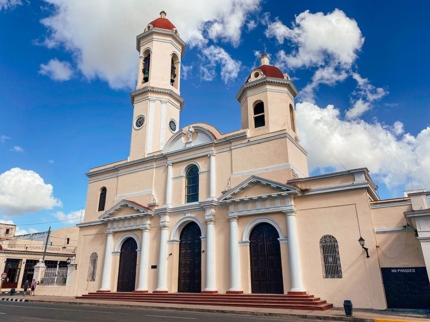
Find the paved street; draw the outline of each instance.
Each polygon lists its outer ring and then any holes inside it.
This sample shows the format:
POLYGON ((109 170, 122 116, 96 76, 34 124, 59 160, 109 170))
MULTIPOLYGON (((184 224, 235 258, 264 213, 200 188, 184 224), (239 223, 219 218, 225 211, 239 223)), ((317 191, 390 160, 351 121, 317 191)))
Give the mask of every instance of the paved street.
POLYGON ((303 320, 292 317, 288 319, 284 317, 281 318, 262 316, 210 313, 204 312, 193 312, 173 310, 166 310, 142 308, 121 308, 97 306, 54 304, 35 303, 5 302, 0 302, 0 321, 5 322, 13 322, 72 321, 104 321, 102 322, 116 321, 172 322, 186 321, 195 322, 222 322, 244 321, 251 322, 274 321, 308 321, 310 322, 318 320, 303 320))

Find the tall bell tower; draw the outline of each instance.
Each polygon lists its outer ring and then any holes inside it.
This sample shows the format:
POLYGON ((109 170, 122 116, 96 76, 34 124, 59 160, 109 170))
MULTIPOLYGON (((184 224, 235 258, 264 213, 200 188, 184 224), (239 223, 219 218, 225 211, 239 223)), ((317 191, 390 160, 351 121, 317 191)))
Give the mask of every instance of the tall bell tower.
POLYGON ((130 152, 129 161, 143 158, 154 152, 162 150, 165 144, 179 128, 179 119, 184 101, 180 94, 180 62, 185 49, 185 43, 179 36, 177 29, 166 17, 166 13, 162 11, 159 18, 149 23, 142 34, 138 35, 136 39, 136 48, 139 53, 139 62, 138 66, 136 90, 131 93, 131 100, 134 108, 133 117, 130 152))

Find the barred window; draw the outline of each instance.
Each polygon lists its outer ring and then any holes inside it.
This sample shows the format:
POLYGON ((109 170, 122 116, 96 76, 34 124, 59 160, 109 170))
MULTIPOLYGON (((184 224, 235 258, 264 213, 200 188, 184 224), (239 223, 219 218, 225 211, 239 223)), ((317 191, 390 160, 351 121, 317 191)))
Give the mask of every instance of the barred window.
POLYGON ((97 266, 98 257, 97 253, 93 252, 90 257, 89 268, 88 274, 87 281, 94 281, 96 280, 96 276, 97 266))
POLYGON ((342 278, 342 272, 339 251, 338 243, 335 237, 330 235, 324 235, 320 240, 320 244, 321 256, 323 271, 323 278, 342 278))

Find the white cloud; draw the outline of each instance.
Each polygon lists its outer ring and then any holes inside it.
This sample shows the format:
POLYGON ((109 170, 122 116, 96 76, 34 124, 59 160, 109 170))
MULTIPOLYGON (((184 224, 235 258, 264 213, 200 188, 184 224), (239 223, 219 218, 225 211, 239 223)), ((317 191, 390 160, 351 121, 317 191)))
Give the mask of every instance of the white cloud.
POLYGON ((48 163, 53 164, 54 162, 54 160, 48 160, 48 163))
POLYGON ((368 79, 362 77, 352 70, 358 54, 364 44, 364 39, 356 21, 346 16, 343 11, 336 9, 327 15, 320 12, 313 14, 308 11, 303 12, 297 16, 291 28, 286 27, 281 21, 270 22, 270 17, 266 16, 267 29, 266 36, 276 38, 279 44, 283 44, 285 40, 290 42, 292 50, 289 54, 282 50, 278 51, 276 58, 276 63, 285 69, 306 68, 313 71, 314 75, 299 95, 300 100, 315 103, 315 90, 322 84, 333 86, 351 76, 357 81, 357 87, 352 94, 351 105, 345 116, 349 119, 357 118, 372 108, 372 103, 389 93, 385 90, 371 85, 368 79))
POLYGON ((192 70, 193 66, 191 66, 181 65, 181 75, 184 80, 186 80, 187 79, 189 74, 192 70))
POLYGON ((0 138, 0 142, 4 143, 6 140, 11 139, 10 137, 3 135, 1 135, 0 138))
POLYGON ((190 46, 206 47, 208 40, 227 42, 235 46, 239 45, 243 27, 251 13, 258 11, 260 0, 227 0, 211 1, 191 0, 184 2, 169 0, 145 1, 138 0, 118 1, 95 0, 91 1, 81 0, 46 0, 44 1, 55 6, 55 12, 41 21, 49 30, 44 44, 49 47, 63 47, 67 51, 71 53, 78 70, 89 80, 99 78, 108 82, 112 88, 132 88, 135 84, 136 65, 138 57, 135 47, 135 36, 142 33, 148 23, 159 17, 159 12, 163 9, 168 13, 167 17, 177 28, 181 37, 190 46))
POLYGON ((318 169, 323 172, 333 170, 344 170, 340 163, 348 169, 363 167, 368 167, 373 178, 384 183, 390 190, 409 185, 408 178, 410 172, 415 187, 430 189, 430 127, 423 130, 415 137, 408 133, 404 134, 403 123, 396 121, 393 126, 386 126, 378 122, 368 123, 361 120, 342 120, 339 111, 331 105, 321 108, 314 104, 306 102, 296 104, 297 114, 297 122, 301 143, 308 152, 308 161, 310 170, 318 169))
POLYGON ((18 152, 19 152, 23 153, 24 151, 21 147, 17 146, 13 146, 15 147, 11 148, 11 151, 18 152))
POLYGON ((7 216, 19 215, 26 213, 36 212, 45 209, 51 209, 56 206, 61 206, 61 201, 57 199, 53 196, 53 188, 51 184, 46 184, 42 178, 36 172, 29 170, 25 170, 18 168, 13 168, 1 174, 0 175, 0 213, 7 216))
POLYGON ((23 5, 22 4, 21 0, 0 0, 0 10, 5 9, 11 9, 19 5, 23 5))
POLYGON ((52 59, 46 64, 41 64, 40 67, 39 73, 47 76, 53 80, 58 81, 65 81, 70 80, 73 74, 73 71, 70 63, 62 61, 58 61, 60 60, 56 59, 52 59))
POLYGON ((250 31, 256 28, 258 24, 257 25, 256 21, 252 20, 250 21, 246 24, 248 32, 249 31, 250 31))
POLYGON ((231 80, 235 79, 237 76, 241 66, 241 62, 232 59, 228 53, 224 49, 217 46, 211 46, 202 50, 203 55, 204 55, 203 59, 205 62, 201 67, 200 71, 202 72, 202 79, 208 81, 212 80, 216 74, 215 69, 217 65, 221 65, 221 77, 226 84, 231 80))
MULTIPOLYGON (((17 225, 16 227, 15 236, 28 234, 30 233, 34 233, 38 232, 37 230, 33 228, 29 228, 28 231, 24 229, 20 229, 17 225)), ((11 220, 4 220, 0 219, 0 223, 12 224, 15 225, 15 223, 11 220)))
POLYGON ((83 221, 85 214, 85 209, 81 209, 81 210, 69 212, 68 214, 64 214, 64 212, 59 211, 53 214, 53 216, 60 220, 65 224, 77 224, 83 221))

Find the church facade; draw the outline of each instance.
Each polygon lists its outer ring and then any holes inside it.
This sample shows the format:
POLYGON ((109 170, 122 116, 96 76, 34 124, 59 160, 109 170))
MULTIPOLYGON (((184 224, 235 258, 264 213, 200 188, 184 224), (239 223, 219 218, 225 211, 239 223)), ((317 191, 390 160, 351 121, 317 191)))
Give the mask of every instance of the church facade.
POLYGON ((245 294, 256 293, 270 294, 303 293, 314 294, 340 307, 345 299, 352 300, 355 307, 379 309, 390 307, 386 285, 396 270, 420 271, 417 284, 429 288, 427 270, 430 266, 430 249, 424 249, 430 239, 430 227, 430 211, 426 192, 418 192, 404 198, 380 200, 376 192, 377 188, 365 168, 309 177, 306 152, 300 144, 296 129, 294 99, 298 92, 288 75, 271 65, 267 55, 261 55, 261 65, 252 71, 236 96, 241 108, 241 129, 224 134, 209 124, 197 123, 181 128, 179 118, 185 102, 180 93, 181 60, 186 46, 175 27, 162 12, 160 18, 152 21, 136 39, 136 48, 140 55, 136 90, 131 93, 133 111, 130 152, 128 159, 90 169, 85 219, 79 226, 79 243, 76 261, 78 265, 75 296, 92 292, 129 292, 172 293, 176 292, 245 294), (424 204, 419 217, 415 216, 414 199, 424 204), (388 280, 383 271, 389 269, 388 280))

